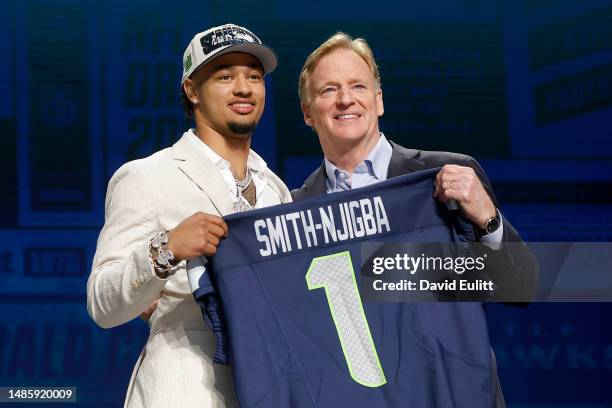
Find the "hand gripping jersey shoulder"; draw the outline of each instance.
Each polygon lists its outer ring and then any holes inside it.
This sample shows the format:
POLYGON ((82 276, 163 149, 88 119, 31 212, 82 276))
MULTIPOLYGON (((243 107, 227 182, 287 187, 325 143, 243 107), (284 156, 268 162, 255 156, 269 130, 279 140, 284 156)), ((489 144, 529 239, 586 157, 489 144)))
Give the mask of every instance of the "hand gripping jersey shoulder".
POLYGON ((470 225, 452 221, 446 208, 432 198, 433 183, 437 168, 392 179, 368 187, 226 217, 230 232, 208 264, 207 271, 199 276, 194 294, 217 338, 216 361, 230 363, 239 402, 244 407, 489 407, 493 405, 493 382, 491 376, 490 346, 482 306, 478 303, 453 303, 365 302, 360 295, 361 278, 355 273, 360 269, 361 244, 370 241, 424 242, 472 241, 474 237, 470 225))

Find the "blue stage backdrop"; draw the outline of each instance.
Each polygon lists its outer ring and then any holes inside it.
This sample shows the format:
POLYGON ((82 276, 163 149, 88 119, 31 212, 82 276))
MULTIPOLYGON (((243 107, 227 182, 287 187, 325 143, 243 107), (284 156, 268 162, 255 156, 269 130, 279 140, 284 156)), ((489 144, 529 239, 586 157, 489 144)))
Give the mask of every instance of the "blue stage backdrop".
MULTIPOLYGON (((478 157, 491 179, 505 214, 528 241, 612 241, 612 3, 608 0, 557 0, 303 1, 158 1, 7 0, 0 9, 0 73, 0 386, 77 386, 78 406, 121 406, 132 368, 149 332, 142 320, 109 330, 98 328, 87 316, 85 288, 98 233, 101 227, 106 183, 124 161, 142 157, 174 142, 191 123, 183 116, 178 100, 182 52, 194 33, 227 21, 250 27, 277 50, 281 65, 267 80, 267 111, 254 136, 254 147, 293 189, 322 161, 316 136, 304 125, 297 97, 297 77, 308 53, 337 30, 368 39, 381 68, 385 111, 380 128, 390 139, 410 147, 463 152, 478 157)), ((487 305, 491 336, 499 360, 502 385, 509 406, 572 407, 612 406, 612 304, 534 304, 527 308, 487 305)))

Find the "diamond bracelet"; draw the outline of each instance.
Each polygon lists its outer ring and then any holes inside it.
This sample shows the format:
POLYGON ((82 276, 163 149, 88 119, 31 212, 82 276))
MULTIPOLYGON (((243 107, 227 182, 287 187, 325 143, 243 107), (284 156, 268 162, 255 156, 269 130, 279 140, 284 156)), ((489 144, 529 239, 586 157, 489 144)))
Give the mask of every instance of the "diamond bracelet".
POLYGON ((174 255, 167 245, 168 241, 167 230, 159 231, 150 241, 149 246, 149 257, 157 276, 162 279, 166 279, 172 275, 186 263, 184 261, 178 262, 174 260, 174 255))

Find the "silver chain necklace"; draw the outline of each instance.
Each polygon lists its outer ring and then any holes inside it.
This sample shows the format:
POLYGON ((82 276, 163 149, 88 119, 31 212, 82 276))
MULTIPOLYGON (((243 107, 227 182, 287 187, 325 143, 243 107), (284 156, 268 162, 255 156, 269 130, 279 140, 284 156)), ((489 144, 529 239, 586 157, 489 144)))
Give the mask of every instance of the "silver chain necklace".
POLYGON ((250 169, 247 167, 245 176, 243 180, 237 180, 235 177, 234 179, 236 187, 236 199, 234 203, 234 212, 240 212, 252 209, 253 208, 243 196, 243 191, 250 185, 252 180, 251 173, 250 169))
POLYGON ((237 189, 241 192, 245 190, 251 182, 251 172, 249 168, 248 169, 247 167, 245 176, 242 181, 235 178, 234 179, 237 189))
MULTIPOLYGON (((236 199, 233 206, 235 212, 240 212, 252 209, 253 207, 243 196, 243 192, 250 184, 252 180, 251 173, 250 169, 247 166, 245 176, 243 180, 238 180, 234 177, 237 192, 236 193, 236 199)), ((193 129, 193 134, 199 138, 198 134, 196 129, 193 129)), ((230 167, 232 175, 234 174, 230 167)))

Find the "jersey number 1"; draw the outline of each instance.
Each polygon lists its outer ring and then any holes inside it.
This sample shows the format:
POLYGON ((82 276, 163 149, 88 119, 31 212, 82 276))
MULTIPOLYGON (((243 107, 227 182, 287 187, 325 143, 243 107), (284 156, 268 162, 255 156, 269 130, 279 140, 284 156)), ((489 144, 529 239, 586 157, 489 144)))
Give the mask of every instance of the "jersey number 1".
POLYGON ((306 274, 306 280, 309 290, 324 288, 331 313, 350 374, 353 379, 360 384, 370 387, 380 387, 386 383, 386 378, 382 369, 366 318, 357 285, 350 253, 346 251, 340 253, 314 258, 306 274))

